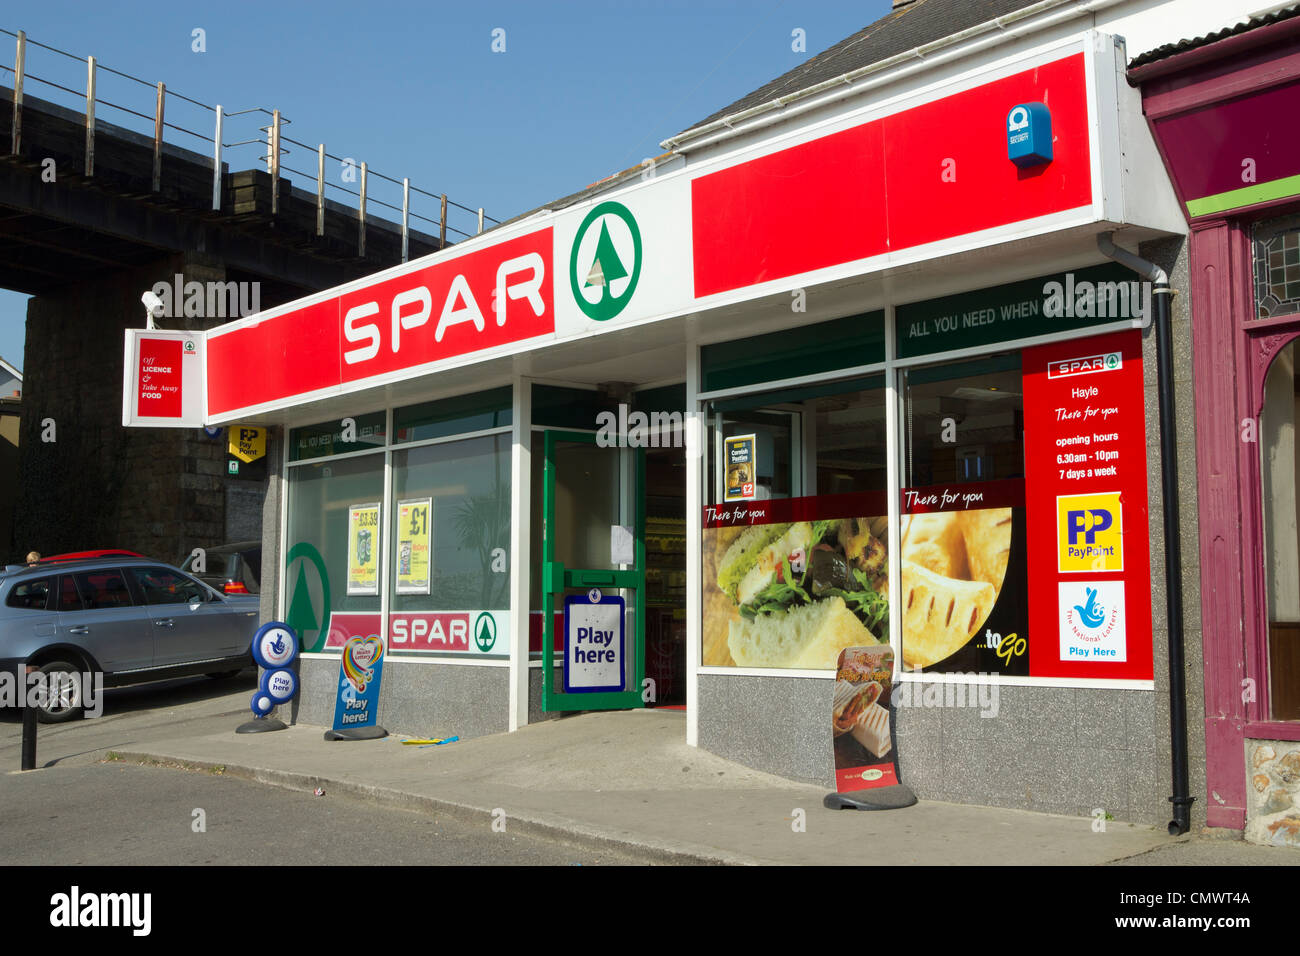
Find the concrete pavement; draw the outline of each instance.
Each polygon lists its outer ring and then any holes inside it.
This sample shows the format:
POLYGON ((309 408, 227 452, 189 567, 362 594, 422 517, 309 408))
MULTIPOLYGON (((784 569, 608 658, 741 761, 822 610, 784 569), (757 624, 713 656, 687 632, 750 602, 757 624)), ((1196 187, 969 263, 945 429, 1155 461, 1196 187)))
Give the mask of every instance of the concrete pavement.
MULTIPOLYGON (((246 689, 211 696, 212 684, 183 684, 158 703, 156 691, 134 690, 136 705, 112 705, 102 719, 42 728, 37 765, 116 759, 173 763, 200 769, 221 766, 227 774, 297 790, 317 788, 404 809, 435 811, 488 827, 503 820, 508 831, 555 836, 633 852, 649 861, 730 864, 858 864, 862 863, 988 865, 1147 863, 1300 864, 1300 853, 1196 835, 1174 839, 1156 829, 1111 821, 1103 833, 1094 832, 1091 819, 925 801, 911 808, 884 812, 833 811, 822 808, 823 789, 760 773, 685 744, 684 713, 663 710, 582 714, 504 734, 433 747, 402 746, 399 737, 360 742, 325 742, 320 727, 298 725, 276 733, 236 735, 233 730, 248 717, 246 689)), ((19 724, 0 724, 0 767, 18 767, 19 724)))

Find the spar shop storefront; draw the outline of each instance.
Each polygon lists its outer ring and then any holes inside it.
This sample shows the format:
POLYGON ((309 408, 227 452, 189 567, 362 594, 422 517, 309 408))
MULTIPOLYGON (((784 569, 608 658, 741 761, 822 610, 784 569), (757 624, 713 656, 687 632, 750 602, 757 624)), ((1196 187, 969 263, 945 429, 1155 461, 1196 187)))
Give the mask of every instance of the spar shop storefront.
POLYGON ((1170 740, 1156 700, 1166 686, 1153 652, 1165 609, 1150 570, 1161 527, 1146 476, 1157 473, 1151 287, 1097 250, 1100 233, 1131 249, 1184 228, 1112 36, 1086 32, 850 97, 744 141, 688 152, 438 254, 208 332, 203 342, 205 423, 274 425, 273 520, 266 525, 267 615, 289 621, 304 642, 298 721, 330 723, 343 644, 352 636, 382 638, 386 656, 379 720, 391 730, 469 736, 512 730, 566 711, 678 706, 687 742, 766 770, 830 784, 836 763, 864 758, 859 735, 831 736, 837 654, 846 647, 890 645, 900 771, 921 796, 1165 822, 1170 740))

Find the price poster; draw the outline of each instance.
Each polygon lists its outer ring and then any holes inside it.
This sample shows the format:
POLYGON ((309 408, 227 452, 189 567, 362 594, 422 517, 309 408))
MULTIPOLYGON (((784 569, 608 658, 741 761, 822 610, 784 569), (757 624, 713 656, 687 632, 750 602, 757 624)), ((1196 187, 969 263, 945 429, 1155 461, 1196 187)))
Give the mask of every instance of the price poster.
POLYGON ((396 592, 400 594, 428 594, 430 590, 431 522, 431 498, 398 501, 396 592))
POLYGON ((729 437, 724 440, 725 491, 724 500, 728 502, 754 499, 756 495, 756 434, 729 437))
POLYGON ((348 529, 348 570, 346 591, 348 595, 378 595, 379 518, 380 508, 379 502, 349 506, 348 529))

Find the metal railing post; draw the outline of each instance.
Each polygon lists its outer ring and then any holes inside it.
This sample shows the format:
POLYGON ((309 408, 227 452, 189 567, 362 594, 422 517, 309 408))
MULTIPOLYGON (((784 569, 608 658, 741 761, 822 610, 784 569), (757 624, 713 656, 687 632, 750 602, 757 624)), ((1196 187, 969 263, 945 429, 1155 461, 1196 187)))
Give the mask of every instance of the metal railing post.
POLYGON ((325 232, 325 163, 326 157, 324 143, 318 145, 318 164, 316 210, 316 236, 324 237, 325 232))
POLYGON ((269 153, 268 158, 272 189, 271 210, 273 216, 278 215, 279 205, 280 142, 281 113, 277 108, 273 113, 273 119, 269 139, 269 153))
POLYGON ((361 162, 360 187, 358 217, 359 228, 358 239, 358 255, 364 258, 366 241, 366 205, 367 189, 368 167, 366 162, 361 162))
POLYGON ((153 166, 152 191, 157 193, 161 188, 162 152, 164 121, 165 93, 165 86, 164 82, 158 82, 156 104, 153 166))
POLYGON ((478 234, 482 234, 484 230, 484 211, 483 207, 479 207, 477 211, 478 217, 478 234))
POLYGON ((215 124, 213 166, 212 207, 213 211, 220 211, 222 202, 222 164, 223 112, 222 107, 219 103, 215 108, 216 117, 215 124))
POLYGON ((13 105, 11 135, 11 154, 16 155, 20 152, 21 144, 21 130, 23 90, 25 66, 26 33, 20 29, 17 33, 17 42, 15 64, 15 78, 13 90, 13 105))
POLYGON ((87 62, 85 141, 84 175, 88 177, 93 176, 94 170, 95 105, 96 95, 96 62, 94 56, 88 56, 87 62))
POLYGON ((409 215, 410 191, 409 178, 403 177, 403 197, 401 243, 401 261, 404 263, 408 261, 409 253, 409 215))
POLYGON ((440 201, 440 238, 439 249, 444 248, 446 244, 447 212, 447 198, 446 194, 441 194, 440 201))

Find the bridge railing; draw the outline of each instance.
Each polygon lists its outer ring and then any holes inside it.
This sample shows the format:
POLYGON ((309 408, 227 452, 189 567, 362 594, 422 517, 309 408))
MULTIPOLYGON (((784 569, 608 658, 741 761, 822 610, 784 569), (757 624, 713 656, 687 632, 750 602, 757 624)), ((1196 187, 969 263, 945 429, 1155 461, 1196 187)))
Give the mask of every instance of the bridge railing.
POLYGON ((437 234, 440 247, 460 237, 470 237, 499 222, 478 209, 450 200, 447 195, 412 186, 409 177, 398 179, 370 169, 367 162, 327 152, 323 144, 308 144, 285 135, 284 128, 292 122, 278 111, 261 107, 233 111, 198 101, 167 87, 101 64, 92 56, 83 58, 29 38, 24 32, 0 28, 0 33, 15 38, 13 65, 0 62, 0 79, 7 74, 12 83, 11 155, 22 154, 24 97, 29 85, 54 103, 84 115, 85 139, 81 174, 92 179, 95 173, 95 139, 104 109, 112 111, 114 133, 121 127, 153 142, 152 192, 162 191, 164 148, 175 148, 176 134, 184 134, 183 146, 211 157, 213 211, 223 211, 223 172, 229 163, 226 151, 260 146, 259 162, 271 176, 271 215, 279 213, 282 174, 291 173, 302 182, 315 182, 316 235, 324 237, 326 211, 344 207, 357 217, 357 255, 364 256, 368 224, 392 226, 384 220, 368 220, 374 207, 390 212, 401 224, 401 261, 407 261, 413 220, 420 234, 437 234), (140 87, 148 89, 152 95, 146 100, 140 87))

